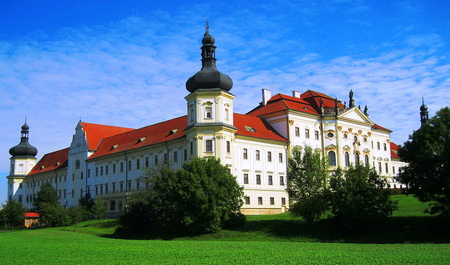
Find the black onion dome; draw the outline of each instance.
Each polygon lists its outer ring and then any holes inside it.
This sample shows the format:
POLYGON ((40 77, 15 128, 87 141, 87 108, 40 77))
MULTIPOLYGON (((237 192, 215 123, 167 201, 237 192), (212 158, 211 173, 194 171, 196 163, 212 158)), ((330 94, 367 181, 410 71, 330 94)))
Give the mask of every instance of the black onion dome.
POLYGON ((420 108, 420 111, 427 111, 428 109, 427 105, 423 104, 422 104, 420 108))
POLYGON ((21 137, 21 142, 17 145, 13 147, 9 150, 9 153, 14 157, 18 156, 25 157, 33 157, 37 155, 38 151, 36 148, 28 143, 29 127, 26 123, 22 126, 21 137))
POLYGON ((215 50, 216 46, 214 46, 215 40, 209 33, 209 28, 207 24, 206 31, 202 40, 203 47, 201 47, 202 53, 202 69, 193 76, 187 80, 186 85, 186 89, 191 93, 199 89, 221 89, 227 91, 231 89, 233 85, 233 81, 228 75, 224 74, 217 70, 216 65, 215 50))

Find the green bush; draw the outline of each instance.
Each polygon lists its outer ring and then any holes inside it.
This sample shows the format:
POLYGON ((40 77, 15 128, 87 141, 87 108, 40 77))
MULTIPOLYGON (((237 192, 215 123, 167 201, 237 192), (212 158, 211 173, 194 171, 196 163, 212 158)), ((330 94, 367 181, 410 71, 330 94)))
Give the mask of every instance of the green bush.
POLYGON ((0 226, 4 227, 5 229, 16 228, 20 228, 24 226, 24 214, 26 211, 22 203, 19 202, 15 200, 12 200, 3 205, 3 207, 0 211, 0 226))
POLYGON ((120 219, 120 224, 124 228, 136 231, 148 229, 168 233, 177 233, 181 232, 192 233, 211 233, 220 230, 223 226, 241 223, 244 218, 239 212, 243 202, 243 189, 237 183, 235 178, 229 172, 227 168, 220 164, 220 161, 213 158, 202 159, 197 158, 184 164, 182 169, 174 170, 167 167, 150 172, 146 180, 151 184, 149 189, 141 192, 133 196, 128 205, 128 210, 120 219))
POLYGON ((332 212, 345 232, 357 232, 368 228, 373 225, 381 223, 391 216, 393 211, 397 209, 397 202, 391 201, 389 190, 385 189, 386 183, 376 172, 373 168, 365 167, 360 165, 343 173, 339 168, 335 173, 330 180, 331 194, 330 192, 331 208, 332 212))

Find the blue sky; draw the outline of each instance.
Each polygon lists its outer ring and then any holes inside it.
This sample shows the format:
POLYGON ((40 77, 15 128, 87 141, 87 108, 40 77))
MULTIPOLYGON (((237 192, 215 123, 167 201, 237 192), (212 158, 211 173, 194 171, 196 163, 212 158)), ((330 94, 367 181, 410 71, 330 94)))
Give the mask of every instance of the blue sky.
POLYGON ((200 69, 200 49, 205 19, 209 18, 211 33, 216 39, 218 69, 228 75, 234 80, 235 112, 246 113, 261 101, 261 88, 271 89, 273 94, 279 93, 290 94, 292 90, 304 91, 312 89, 348 102, 348 92, 353 88, 357 105, 368 105, 370 117, 374 122, 395 131, 390 137, 397 143, 403 143, 413 131, 419 127, 419 109, 423 95, 432 116, 439 109, 450 104, 450 22, 448 1, 238 1, 102 1, 24 1, 0 0, 0 118, 2 122, 0 138, 0 175, 4 176, 0 184, 0 201, 6 201, 9 148, 19 143, 21 126, 26 116, 30 130, 30 143, 39 149, 38 158, 49 152, 68 147, 78 121, 137 128, 185 114, 186 80, 200 69))

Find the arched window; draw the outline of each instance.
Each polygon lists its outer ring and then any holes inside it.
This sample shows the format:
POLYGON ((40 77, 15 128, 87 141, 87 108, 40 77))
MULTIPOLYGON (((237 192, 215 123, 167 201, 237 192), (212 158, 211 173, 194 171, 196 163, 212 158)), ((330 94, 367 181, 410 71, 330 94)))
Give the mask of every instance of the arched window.
POLYGON ((336 155, 334 151, 329 151, 328 154, 329 166, 336 166, 336 155))
POLYGON ((358 166, 360 163, 360 157, 358 153, 356 154, 355 155, 355 166, 358 166))
POLYGON ((369 156, 367 155, 365 155, 365 166, 369 166, 369 156))
POLYGON ((80 169, 80 166, 81 164, 79 160, 76 160, 75 164, 75 168, 78 169, 80 169))
POLYGON ((348 167, 350 166, 349 155, 349 153, 347 152, 345 152, 345 166, 348 167))

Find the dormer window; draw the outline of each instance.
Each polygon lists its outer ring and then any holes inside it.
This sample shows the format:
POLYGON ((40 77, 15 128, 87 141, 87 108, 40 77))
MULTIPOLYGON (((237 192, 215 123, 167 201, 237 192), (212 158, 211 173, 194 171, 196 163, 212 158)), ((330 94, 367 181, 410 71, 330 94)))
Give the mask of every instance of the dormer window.
POLYGON ((245 126, 245 129, 250 132, 255 132, 257 131, 253 128, 249 126, 245 126))

